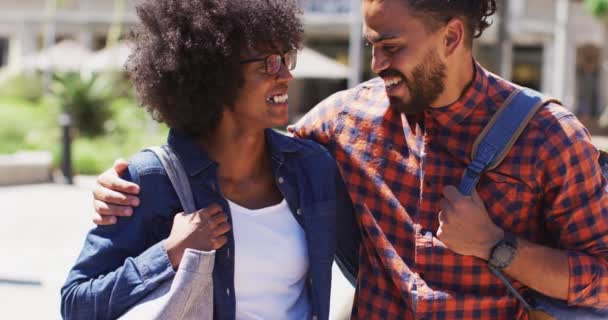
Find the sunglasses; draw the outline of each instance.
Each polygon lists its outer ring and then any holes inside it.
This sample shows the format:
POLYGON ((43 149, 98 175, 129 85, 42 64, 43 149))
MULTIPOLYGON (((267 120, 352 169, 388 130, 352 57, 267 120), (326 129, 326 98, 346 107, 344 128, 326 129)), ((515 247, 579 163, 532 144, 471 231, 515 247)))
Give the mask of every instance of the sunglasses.
POLYGON ((240 61, 241 64, 264 61, 265 67, 265 72, 269 75, 277 75, 280 71, 282 65, 285 65, 290 71, 295 69, 297 61, 297 50, 292 50, 287 52, 282 55, 278 54, 272 54, 262 58, 249 59, 240 61))

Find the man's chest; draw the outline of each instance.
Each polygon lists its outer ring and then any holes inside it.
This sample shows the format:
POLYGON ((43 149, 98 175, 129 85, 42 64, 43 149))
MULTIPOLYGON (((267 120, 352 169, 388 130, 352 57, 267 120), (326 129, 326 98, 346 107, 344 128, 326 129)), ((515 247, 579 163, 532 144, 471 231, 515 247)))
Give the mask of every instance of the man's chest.
MULTIPOLYGON (((340 165, 352 199, 357 206, 360 214, 368 215, 384 233, 400 233, 398 226, 408 225, 413 229, 437 230, 439 206, 443 190, 448 185, 458 185, 465 169, 469 164, 474 141, 484 126, 477 124, 464 124, 459 128, 446 128, 427 120, 412 124, 397 118, 386 117, 379 120, 346 119, 344 128, 356 128, 356 130, 343 130, 336 140, 335 156, 340 165)), ((502 165, 483 175, 477 189, 495 223, 518 233, 528 234, 533 238, 542 224, 541 209, 541 189, 535 185, 534 173, 536 162, 533 156, 522 157, 522 148, 517 144, 502 165)), ((535 143, 527 138, 523 138, 520 145, 535 143)))

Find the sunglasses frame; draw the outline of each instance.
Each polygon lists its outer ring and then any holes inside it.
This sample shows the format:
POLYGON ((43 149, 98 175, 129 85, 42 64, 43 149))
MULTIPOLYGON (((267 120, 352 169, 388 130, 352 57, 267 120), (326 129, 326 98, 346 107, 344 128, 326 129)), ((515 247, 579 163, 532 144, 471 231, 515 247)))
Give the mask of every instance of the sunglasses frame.
POLYGON ((265 72, 269 75, 276 75, 280 73, 281 67, 274 73, 270 73, 268 65, 268 59, 278 56, 281 58, 281 63, 287 67, 290 71, 295 69, 297 62, 297 50, 290 50, 281 55, 279 54, 271 54, 264 57, 258 58, 248 59, 240 61, 240 64, 252 63, 262 61, 264 62, 265 72), (293 61, 295 61, 292 66, 287 65, 285 57, 288 55, 293 55, 293 61))

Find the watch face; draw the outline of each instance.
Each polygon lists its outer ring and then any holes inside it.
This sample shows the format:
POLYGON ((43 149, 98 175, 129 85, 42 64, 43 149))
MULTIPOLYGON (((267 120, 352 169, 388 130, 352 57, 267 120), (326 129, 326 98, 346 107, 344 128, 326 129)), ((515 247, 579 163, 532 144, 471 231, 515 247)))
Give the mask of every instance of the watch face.
POLYGON ((505 244, 497 246, 493 252, 491 259, 491 263, 495 266, 502 269, 508 266, 514 258, 515 250, 514 248, 505 244))

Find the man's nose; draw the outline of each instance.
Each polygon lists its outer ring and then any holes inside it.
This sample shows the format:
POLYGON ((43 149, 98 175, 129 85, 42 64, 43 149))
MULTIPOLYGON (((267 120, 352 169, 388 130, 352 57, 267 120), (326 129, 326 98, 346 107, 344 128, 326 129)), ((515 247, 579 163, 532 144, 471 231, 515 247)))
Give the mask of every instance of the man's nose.
POLYGON ((376 74, 380 74, 382 71, 387 69, 390 65, 390 59, 384 54, 382 49, 376 49, 376 47, 372 48, 372 58, 371 65, 372 71, 376 74))

